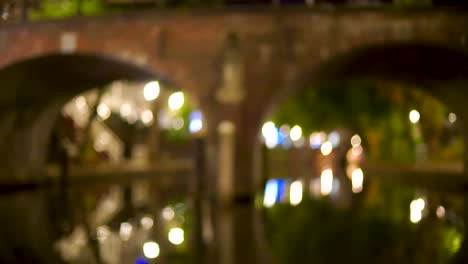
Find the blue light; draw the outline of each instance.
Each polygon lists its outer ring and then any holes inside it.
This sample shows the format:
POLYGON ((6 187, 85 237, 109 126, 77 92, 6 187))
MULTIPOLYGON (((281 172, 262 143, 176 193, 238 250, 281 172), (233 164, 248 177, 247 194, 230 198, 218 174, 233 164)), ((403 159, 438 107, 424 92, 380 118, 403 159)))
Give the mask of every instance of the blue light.
POLYGON ((284 198, 285 190, 286 185, 285 180, 281 179, 278 179, 276 180, 277 188, 276 202, 279 202, 284 198))
POLYGON ((191 133, 195 133, 200 131, 201 129, 202 131, 203 125, 202 115, 201 111, 193 111, 190 115, 189 130, 191 133))
POLYGON ((283 132, 280 129, 276 128, 278 136, 277 143, 277 145, 281 145, 284 141, 285 140, 285 136, 283 132))
POLYGON ((136 259, 135 264, 150 264, 150 262, 146 259, 142 257, 139 257, 141 258, 136 259))
POLYGON ((266 207, 270 207, 279 202, 283 199, 285 193, 286 185, 285 180, 281 179, 270 179, 272 180, 268 180, 265 186, 264 201, 264 206, 266 207))

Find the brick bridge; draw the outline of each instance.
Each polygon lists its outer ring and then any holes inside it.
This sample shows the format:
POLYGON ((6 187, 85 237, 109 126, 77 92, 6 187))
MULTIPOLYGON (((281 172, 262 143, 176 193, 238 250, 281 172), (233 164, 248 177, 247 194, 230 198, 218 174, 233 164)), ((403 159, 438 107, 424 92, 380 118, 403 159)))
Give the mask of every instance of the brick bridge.
MULTIPOLYGON (((3 178, 28 179, 42 170, 48 138, 54 119, 64 101, 82 91, 121 79, 136 80, 161 79, 169 86, 182 89, 191 95, 194 103, 202 108, 207 118, 208 157, 210 174, 218 183, 217 193, 221 201, 233 204, 234 214, 227 213, 227 228, 220 232, 221 241, 231 240, 220 248, 221 256, 236 256, 230 260, 223 258, 223 263, 259 263, 256 243, 260 243, 254 236, 256 222, 245 219, 254 219, 253 196, 257 183, 254 162, 258 148, 256 134, 263 119, 279 103, 298 89, 322 81, 360 77, 367 77, 413 83, 445 102, 464 122, 468 121, 468 110, 465 106, 468 94, 463 88, 468 77, 468 12, 450 9, 401 10, 397 9, 271 9, 258 10, 171 11, 139 13, 91 18, 80 17, 69 20, 5 25, 0 30, 0 82, 2 86, 0 93, 0 170, 3 178)), ((28 201, 17 201, 17 207, 26 209, 31 206, 28 201)), ((11 203, 2 202, 1 206, 8 210, 11 203)), ((45 206, 36 200, 38 208, 45 206)), ((33 249, 42 247, 35 242, 33 249)))

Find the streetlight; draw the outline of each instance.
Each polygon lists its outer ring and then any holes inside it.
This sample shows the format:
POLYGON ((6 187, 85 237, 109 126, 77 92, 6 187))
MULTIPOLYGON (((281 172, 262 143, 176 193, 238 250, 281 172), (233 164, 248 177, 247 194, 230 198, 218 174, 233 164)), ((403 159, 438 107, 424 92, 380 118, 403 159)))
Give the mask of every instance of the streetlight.
POLYGON ((419 121, 420 117, 420 113, 416 110, 411 110, 409 114, 409 119, 411 123, 415 124, 419 121))
POLYGON ((152 101, 156 99, 159 96, 160 90, 159 82, 155 81, 153 81, 146 84, 143 89, 143 94, 146 101, 152 101))

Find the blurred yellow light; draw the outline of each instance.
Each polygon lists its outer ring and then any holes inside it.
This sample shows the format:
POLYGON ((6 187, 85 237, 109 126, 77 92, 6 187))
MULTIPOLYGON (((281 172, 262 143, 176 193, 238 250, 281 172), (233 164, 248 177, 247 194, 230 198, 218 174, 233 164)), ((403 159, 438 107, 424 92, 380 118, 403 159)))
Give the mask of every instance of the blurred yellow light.
POLYGON ((451 123, 455 123, 457 121, 457 117, 455 113, 450 113, 448 117, 449 122, 451 123))
POLYGON ((159 96, 160 90, 159 82, 155 81, 153 81, 148 83, 144 86, 143 93, 144 97, 146 101, 152 101, 156 99, 159 96))
POLYGON ((443 206, 439 206, 436 211, 436 215, 440 218, 443 218, 445 215, 446 211, 444 207, 443 206))
POLYGON ((362 141, 360 136, 358 134, 354 134, 356 135, 353 135, 350 141, 352 146, 355 147, 359 146, 361 145, 361 141, 362 141))
POLYGON ((154 224, 154 219, 149 216, 145 216, 141 218, 140 223, 143 228, 143 229, 147 230, 152 228, 154 224))
POLYGON ((322 144, 320 149, 322 154, 325 156, 329 155, 333 150, 333 146, 331 142, 327 141, 322 144))
POLYGON ((409 119, 411 123, 415 124, 419 121, 420 117, 420 113, 416 110, 411 110, 409 114, 409 119))
POLYGON ((352 189, 354 193, 358 193, 362 191, 363 187, 364 174, 363 173, 362 169, 358 168, 352 172, 352 189))
POLYGON ((156 242, 150 241, 151 242, 146 242, 143 246, 143 252, 146 258, 153 259, 158 257, 160 253, 160 248, 158 244, 156 242))
POLYGON ((303 196, 303 186, 301 181, 295 181, 291 184, 290 189, 290 204, 294 206, 295 206, 301 203, 303 196))
POLYGON ((184 241, 184 230, 180 228, 171 228, 168 234, 168 241, 175 245, 179 245, 183 243, 184 241))
POLYGON ((123 117, 127 117, 131 114, 132 110, 132 108, 130 104, 126 103, 125 103, 120 106, 120 115, 123 117))
POLYGON ((105 120, 110 117, 111 113, 111 111, 109 107, 105 104, 102 103, 98 105, 97 109, 97 113, 99 117, 103 120, 105 120))
POLYGON ((175 216, 175 212, 173 208, 168 206, 169 207, 165 207, 162 212, 162 217, 163 215, 164 220, 169 221, 173 220, 175 216))
POLYGON ((151 110, 145 110, 141 113, 141 117, 140 117, 142 122, 144 123, 142 124, 148 125, 152 124, 153 120, 154 119, 153 114, 151 110))
POLYGON ((175 92, 172 94, 170 96, 168 100, 168 105, 170 110, 175 111, 181 109, 184 104, 184 96, 183 92, 178 91, 180 92, 175 92))
POLYGON ((296 125, 292 127, 290 131, 290 136, 291 140, 295 141, 299 140, 302 136, 302 128, 300 126, 296 125))
POLYGON ((328 195, 332 192, 333 184, 333 172, 331 169, 327 169, 321 172, 321 194, 324 196, 328 195))

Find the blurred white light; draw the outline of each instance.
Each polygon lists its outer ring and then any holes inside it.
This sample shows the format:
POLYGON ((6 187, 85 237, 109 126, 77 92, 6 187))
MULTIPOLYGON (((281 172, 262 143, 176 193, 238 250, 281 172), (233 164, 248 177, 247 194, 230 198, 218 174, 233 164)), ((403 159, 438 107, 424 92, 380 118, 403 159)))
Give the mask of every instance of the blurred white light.
POLYGON ((151 242, 146 242, 143 246, 143 252, 146 258, 153 259, 158 257, 160 253, 160 249, 159 245, 155 242, 149 241, 151 242))
POLYGON ((409 114, 409 118, 410 122, 414 124, 418 122, 420 118, 420 113, 416 110, 411 110, 409 114))
POLYGON ((178 130, 182 129, 184 126, 184 122, 183 118, 179 117, 175 117, 174 119, 173 117, 171 124, 173 129, 178 130))
POLYGON ((155 81, 153 81, 148 83, 144 86, 143 93, 144 97, 146 101, 152 101, 156 99, 159 96, 160 90, 159 82, 155 81))
POLYGON ((450 113, 448 117, 449 122, 451 123, 455 123, 457 121, 457 117, 455 113, 450 113))
POLYGON ((333 172, 331 169, 327 169, 323 171, 322 170, 321 177, 321 183, 320 181, 321 187, 321 194, 324 196, 328 195, 332 192, 333 186, 333 172))
POLYGON ((440 218, 443 218, 445 215, 446 211, 444 207, 443 206, 439 206, 436 211, 436 215, 440 218))
POLYGON ((299 140, 302 136, 302 130, 300 126, 296 125, 295 126, 294 125, 290 131, 290 138, 294 141, 295 141, 299 140))
POLYGON ((154 120, 153 114, 151 110, 147 109, 142 112, 140 118, 144 125, 149 125, 153 123, 153 118, 154 120))
POLYGON ((422 218, 422 213, 425 207, 425 201, 423 198, 419 198, 414 200, 410 203, 410 221, 413 223, 418 223, 422 218))
POLYGON ((278 185, 276 180, 270 180, 266 183, 264 197, 263 203, 265 207, 269 208, 273 206, 276 203, 278 190, 278 185))
POLYGON ((422 218, 422 211, 416 210, 411 210, 410 213, 410 220, 412 223, 416 223, 420 222, 420 221, 422 218))
POLYGON ((294 206, 295 206, 301 203, 303 196, 303 185, 301 181, 298 180, 291 183, 290 190, 290 204, 294 206))
POLYGON ((165 207, 162 212, 162 217, 163 215, 164 220, 169 221, 173 220, 175 216, 175 212, 173 208, 171 207, 165 207))
POLYGON ((277 129, 274 123, 270 121, 267 121, 262 127, 262 134, 264 138, 265 142, 265 145, 270 149, 274 148, 277 145, 278 141, 278 134, 277 129))
POLYGON ((363 185, 364 175, 362 169, 358 168, 352 172, 352 190, 354 193, 358 193, 362 191, 363 187, 363 185))
POLYGON ((333 148, 332 143, 328 141, 327 141, 323 143, 320 149, 322 154, 325 156, 329 155, 332 152, 333 148))
POLYGON ((99 117, 103 120, 105 120, 110 117, 111 113, 111 111, 109 107, 105 104, 102 103, 98 105, 97 109, 97 113, 99 117))
POLYGON ((97 228, 97 237, 98 241, 102 242, 106 240, 109 236, 111 233, 110 228, 106 226, 101 226, 97 228))
POLYGON ((150 217, 149 216, 145 216, 141 218, 140 223, 143 228, 143 229, 148 230, 152 228, 154 224, 154 220, 150 217))
POLYGON ((311 134, 309 138, 310 147, 313 149, 319 149, 323 143, 326 139, 326 134, 323 132, 315 132, 311 134))
POLYGON ((120 230, 119 234, 121 239, 124 241, 130 240, 129 239, 131 235, 133 229, 131 224, 127 222, 122 222, 120 226, 120 230))
POLYGON ((328 137, 328 141, 332 144, 333 147, 337 147, 339 144, 341 139, 339 133, 335 131, 334 131, 330 133, 328 137))
POLYGON ((202 115, 201 111, 193 111, 190 116, 189 129, 190 132, 192 133, 196 133, 202 130, 203 126, 203 122, 202 115))
POLYGON ((175 92, 170 95, 168 101, 168 105, 170 110, 175 111, 181 109, 184 104, 184 96, 183 92, 182 92, 178 91, 180 92, 175 92))
POLYGON ((85 109, 87 105, 86 100, 84 96, 79 96, 75 99, 75 103, 77 107, 79 110, 83 110, 85 109))
POLYGON ((136 111, 132 111, 126 118, 126 119, 129 124, 133 124, 137 122, 136 121, 138 120, 138 115, 136 111))
POLYGON ((125 103, 121 105, 119 111, 120 109, 120 115, 123 117, 127 117, 131 114, 132 110, 132 108, 130 104, 126 103, 125 103))
POLYGON ((184 230, 180 228, 171 228, 168 234, 168 241, 175 245, 179 245, 183 243, 184 241, 184 230))
POLYGON ((416 211, 423 211, 425 207, 425 200, 423 198, 419 198, 414 200, 413 200, 410 205, 410 209, 416 211))
POLYGON ((356 134, 352 136, 351 141, 350 141, 352 146, 355 147, 359 146, 361 145, 361 141, 362 141, 360 136, 357 134, 356 134))

